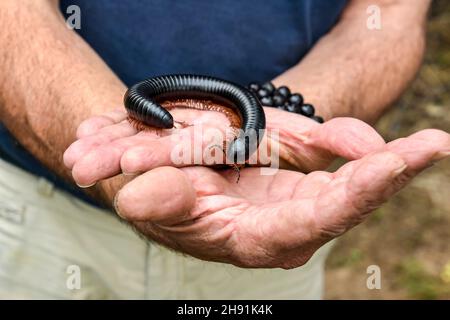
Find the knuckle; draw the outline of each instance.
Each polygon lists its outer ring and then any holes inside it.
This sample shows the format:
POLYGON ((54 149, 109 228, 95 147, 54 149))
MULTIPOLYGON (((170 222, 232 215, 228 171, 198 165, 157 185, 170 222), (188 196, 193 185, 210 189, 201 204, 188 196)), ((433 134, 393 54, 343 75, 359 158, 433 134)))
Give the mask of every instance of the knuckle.
POLYGON ((141 147, 139 148, 134 148, 127 151, 122 155, 120 163, 121 168, 125 172, 135 172, 142 171, 146 169, 146 165, 154 162, 155 153, 150 150, 141 147))

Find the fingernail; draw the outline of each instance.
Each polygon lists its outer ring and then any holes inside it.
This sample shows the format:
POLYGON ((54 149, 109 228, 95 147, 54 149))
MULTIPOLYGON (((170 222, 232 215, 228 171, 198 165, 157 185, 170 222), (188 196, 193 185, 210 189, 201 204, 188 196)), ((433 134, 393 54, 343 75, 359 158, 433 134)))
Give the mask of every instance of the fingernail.
POLYGON ((436 162, 441 160, 450 156, 450 151, 440 151, 438 152, 433 156, 431 160, 432 162, 436 162))
POLYGON ((118 197, 120 190, 119 193, 118 191, 114 197, 113 202, 113 207, 117 215, 122 219, 126 220, 125 218, 120 212, 118 205, 118 197))
POLYGON ((407 164, 403 164, 403 165, 393 171, 393 176, 395 177, 399 175, 404 172, 407 168, 407 164))
POLYGON ((89 185, 81 185, 77 183, 76 183, 78 187, 85 189, 85 188, 89 188, 95 185, 97 183, 95 182, 89 185))

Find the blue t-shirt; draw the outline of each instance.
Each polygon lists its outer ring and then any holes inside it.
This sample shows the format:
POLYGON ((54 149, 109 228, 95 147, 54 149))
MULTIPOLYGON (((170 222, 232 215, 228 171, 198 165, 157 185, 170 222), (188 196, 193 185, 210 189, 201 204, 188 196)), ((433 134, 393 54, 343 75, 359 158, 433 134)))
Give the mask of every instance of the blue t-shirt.
MULTIPOLYGON (((130 1, 114 0, 62 0, 60 4, 61 11, 65 14, 68 6, 77 4, 81 10, 81 29, 77 31, 95 50, 127 86, 151 76, 173 73, 192 73, 216 76, 245 85, 252 81, 268 81, 294 65, 304 56, 317 40, 332 28, 346 4, 346 0, 207 0, 134 0, 130 1)), ((13 163, 37 175, 46 177, 60 187, 85 199, 79 189, 65 183, 44 167, 16 142, 3 125, 0 124, 0 156, 13 163)))

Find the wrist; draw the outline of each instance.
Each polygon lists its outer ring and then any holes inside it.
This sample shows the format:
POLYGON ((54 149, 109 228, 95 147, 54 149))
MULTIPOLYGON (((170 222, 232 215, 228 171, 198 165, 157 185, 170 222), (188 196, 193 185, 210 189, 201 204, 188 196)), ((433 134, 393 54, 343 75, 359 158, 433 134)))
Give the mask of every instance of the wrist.
POLYGON ((309 103, 314 105, 316 109, 316 114, 320 115, 326 121, 332 118, 346 116, 351 117, 355 117, 352 99, 356 93, 348 89, 344 90, 341 88, 349 88, 345 84, 338 82, 337 78, 330 77, 329 75, 319 71, 317 65, 310 66, 310 64, 306 64, 302 62, 301 63, 285 72, 277 77, 272 82, 277 86, 284 85, 290 87, 292 91, 302 93, 305 103, 309 103))
POLYGON ((262 106, 298 114, 323 124, 324 119, 316 113, 315 107, 311 104, 304 101, 303 95, 299 92, 294 92, 287 86, 277 86, 270 82, 262 83, 252 82, 247 87, 255 96, 258 99, 262 106))
POLYGON ((335 117, 352 116, 351 108, 348 100, 329 89, 331 88, 326 88, 322 85, 316 85, 312 82, 307 85, 303 85, 298 83, 290 83, 277 78, 273 81, 276 86, 285 85, 291 88, 292 92, 301 92, 305 103, 312 104, 315 108, 316 114, 321 116, 326 121, 335 117))

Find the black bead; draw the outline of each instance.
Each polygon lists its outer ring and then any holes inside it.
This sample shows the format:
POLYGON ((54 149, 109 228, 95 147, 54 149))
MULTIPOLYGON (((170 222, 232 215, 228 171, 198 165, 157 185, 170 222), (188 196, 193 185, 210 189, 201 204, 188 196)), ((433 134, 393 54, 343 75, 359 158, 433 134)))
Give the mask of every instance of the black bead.
POLYGON ((297 113, 298 106, 294 105, 295 104, 286 103, 285 106, 287 111, 297 113))
POLYGON ((268 96, 261 98, 260 102, 261 102, 262 105, 267 106, 273 106, 274 104, 272 97, 268 96))
POLYGON ((250 83, 248 86, 248 88, 252 91, 256 92, 260 89, 260 85, 257 83, 250 83))
POLYGON ((268 91, 264 89, 259 89, 257 92, 257 94, 260 99, 266 97, 270 95, 268 91))
POLYGON ((322 117, 318 116, 314 116, 310 119, 312 119, 320 123, 324 123, 324 119, 322 117))
POLYGON ((301 105, 303 102, 303 97, 299 94, 292 94, 289 98, 289 102, 292 104, 297 105, 301 105))
POLYGON ((301 106, 301 114, 305 116, 310 117, 314 116, 315 111, 314 107, 310 104, 305 104, 301 106))
POLYGON ((288 110, 286 105, 281 105, 277 107, 277 109, 285 111, 289 111, 288 110))
POLYGON ((278 94, 286 98, 288 98, 290 95, 291 94, 289 88, 285 86, 282 86, 280 87, 276 90, 278 94))
POLYGON ((267 90, 267 92, 271 95, 273 94, 275 90, 275 86, 270 82, 268 82, 264 83, 261 87, 263 89, 267 90))
POLYGON ((286 98, 285 97, 278 94, 274 94, 273 97, 273 101, 275 106, 279 106, 283 105, 286 101, 286 98))

